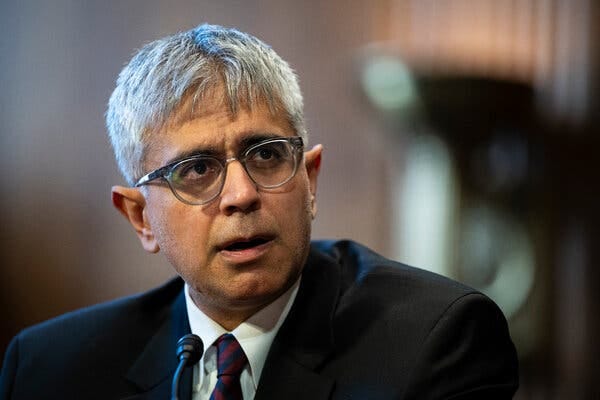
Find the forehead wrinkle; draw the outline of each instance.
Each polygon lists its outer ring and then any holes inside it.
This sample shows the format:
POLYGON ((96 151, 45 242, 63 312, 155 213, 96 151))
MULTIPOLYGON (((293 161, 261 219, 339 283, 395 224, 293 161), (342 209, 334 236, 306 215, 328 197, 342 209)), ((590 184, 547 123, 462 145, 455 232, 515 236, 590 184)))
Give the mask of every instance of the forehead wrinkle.
MULTIPOLYGON (((216 146, 212 144, 204 145, 200 144, 190 149, 183 150, 168 159, 163 163, 166 165, 196 156, 209 156, 217 158, 225 158, 228 151, 220 146, 216 146)), ((252 131, 244 131, 239 133, 235 141, 235 148, 229 149, 231 154, 237 157, 241 156, 246 149, 262 141, 275 138, 286 137, 279 134, 264 132, 256 132, 252 131)))
MULTIPOLYGON (((164 135, 171 135, 175 132, 181 132, 186 124, 192 123, 197 119, 206 118, 213 116, 224 115, 230 123, 234 123, 239 115, 243 113, 251 114, 263 111, 268 113, 275 120, 280 120, 284 122, 287 129, 294 135, 295 131, 288 118, 272 108, 268 101, 261 100, 253 104, 246 101, 240 101, 235 111, 227 105, 225 94, 220 84, 201 93, 197 92, 190 92, 186 93, 181 103, 176 106, 165 121, 147 132, 148 144, 144 150, 142 164, 146 171, 149 165, 154 168, 161 167, 153 164, 160 164, 163 158, 159 156, 167 151, 159 138, 164 135)), ((218 156, 235 157, 247 147, 256 142, 252 137, 267 138, 282 136, 288 136, 286 132, 270 132, 262 128, 252 129, 251 127, 245 131, 239 132, 232 136, 224 132, 215 132, 211 136, 199 140, 193 149, 179 149, 177 154, 170 155, 168 159, 173 161, 183 158, 188 154, 201 152, 205 150, 218 156)))
POLYGON ((176 129, 180 127, 184 124, 192 121, 197 118, 201 118, 218 113, 226 113, 230 121, 234 121, 240 113, 244 112, 251 113, 259 109, 263 108, 269 112, 274 118, 282 117, 290 128, 295 131, 294 127, 289 117, 286 113, 281 103, 267 94, 254 93, 249 91, 251 89, 239 90, 233 99, 225 89, 225 85, 221 80, 213 83, 207 84, 203 87, 190 88, 182 97, 181 102, 175 106, 165 121, 165 125, 170 129, 176 129))

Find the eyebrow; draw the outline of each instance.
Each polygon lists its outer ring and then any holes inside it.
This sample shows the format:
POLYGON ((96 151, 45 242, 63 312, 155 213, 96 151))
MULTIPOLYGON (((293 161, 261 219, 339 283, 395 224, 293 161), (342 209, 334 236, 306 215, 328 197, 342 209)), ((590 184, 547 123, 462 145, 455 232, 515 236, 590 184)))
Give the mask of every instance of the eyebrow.
POLYGON ((240 153, 244 152, 248 148, 254 145, 263 141, 271 139, 275 139, 283 137, 282 135, 273 133, 257 133, 244 136, 239 145, 240 153))
POLYGON ((169 166, 171 165, 189 158, 200 156, 211 156, 216 157, 219 153, 215 148, 211 147, 207 147, 203 148, 197 148, 185 151, 179 153, 175 156, 166 161, 165 166, 169 166))
MULTIPOLYGON (((205 147, 200 147, 184 151, 169 159, 165 164, 167 166, 192 157, 203 156, 210 156, 215 157, 222 155, 222 151, 217 150, 214 146, 209 146, 205 147)), ((280 138, 285 136, 273 133, 253 133, 246 135, 240 140, 238 153, 243 153, 248 148, 255 144, 259 143, 266 140, 280 138)))

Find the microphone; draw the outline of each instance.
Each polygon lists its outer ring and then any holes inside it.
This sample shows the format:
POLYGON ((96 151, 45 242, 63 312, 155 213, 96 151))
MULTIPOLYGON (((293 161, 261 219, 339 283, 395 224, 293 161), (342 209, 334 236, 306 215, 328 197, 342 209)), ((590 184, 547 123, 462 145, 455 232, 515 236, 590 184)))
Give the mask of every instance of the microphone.
POLYGON ((179 400, 178 391, 179 393, 179 384, 182 373, 185 367, 192 366, 198 362, 202 356, 204 349, 202 341, 196 334, 186 334, 178 340, 177 344, 176 353, 179 363, 174 375, 172 383, 172 387, 171 400, 179 400))

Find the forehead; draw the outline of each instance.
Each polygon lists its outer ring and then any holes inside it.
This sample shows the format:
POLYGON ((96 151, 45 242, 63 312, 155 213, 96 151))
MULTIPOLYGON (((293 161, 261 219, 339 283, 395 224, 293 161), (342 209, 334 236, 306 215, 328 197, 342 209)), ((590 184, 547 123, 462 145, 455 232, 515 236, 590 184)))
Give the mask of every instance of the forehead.
POLYGON ((146 151, 145 164, 146 169, 156 168, 193 152, 208 152, 230 157, 236 155, 242 148, 243 144, 253 137, 266 136, 293 136, 294 132, 284 112, 275 112, 264 102, 259 102, 251 107, 245 106, 239 108, 235 114, 220 95, 205 99, 201 104, 194 104, 193 99, 188 99, 173 114, 162 128, 153 134, 146 151))

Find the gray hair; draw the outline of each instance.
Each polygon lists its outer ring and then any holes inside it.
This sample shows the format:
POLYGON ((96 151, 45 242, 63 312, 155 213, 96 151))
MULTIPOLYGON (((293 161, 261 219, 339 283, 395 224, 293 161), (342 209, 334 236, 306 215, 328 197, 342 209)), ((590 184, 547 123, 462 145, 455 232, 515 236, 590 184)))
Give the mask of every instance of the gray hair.
POLYGON ((188 96, 192 96, 192 103, 196 105, 216 88, 222 87, 226 103, 234 115, 241 106, 251 108, 261 101, 266 103, 272 113, 284 112, 292 128, 306 141, 302 96, 296 75, 289 65, 269 46, 255 37, 234 29, 204 24, 193 29, 151 42, 140 49, 120 73, 116 87, 109 100, 106 121, 109 137, 121 172, 130 186, 144 174, 144 157, 152 136, 166 124, 173 112, 178 110, 188 96))

